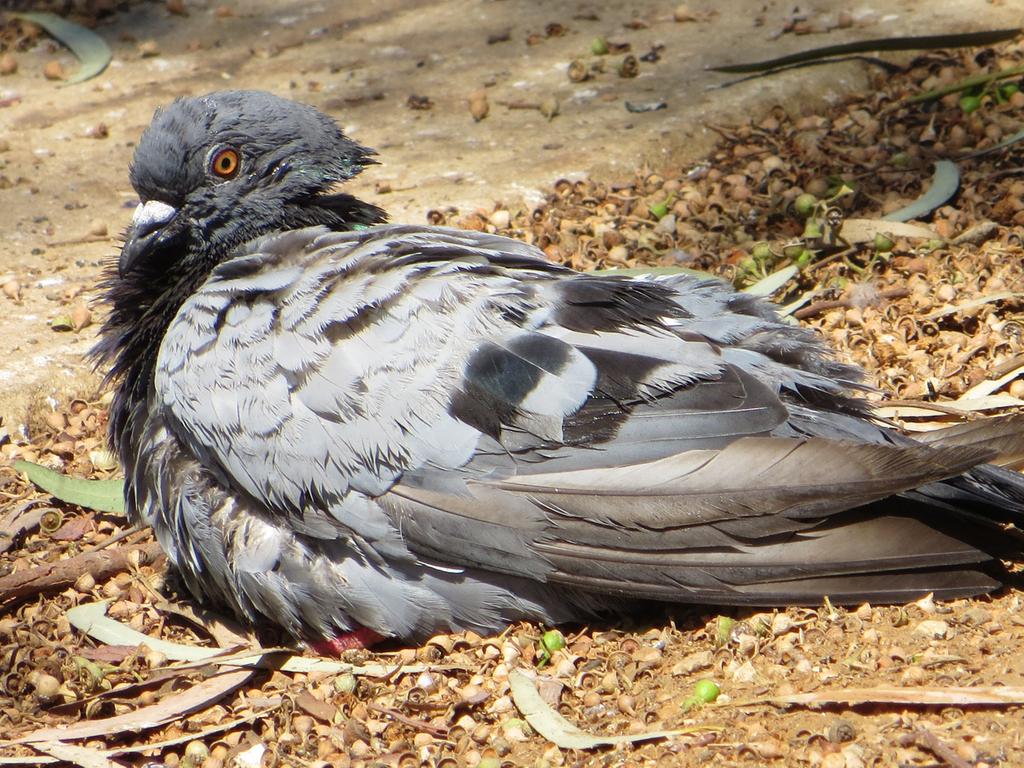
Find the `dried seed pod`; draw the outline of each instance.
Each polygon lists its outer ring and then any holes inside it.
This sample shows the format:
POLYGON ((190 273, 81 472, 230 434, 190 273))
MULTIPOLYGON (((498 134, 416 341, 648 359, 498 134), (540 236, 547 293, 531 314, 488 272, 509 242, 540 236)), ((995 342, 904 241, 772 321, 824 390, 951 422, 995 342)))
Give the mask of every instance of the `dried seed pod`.
POLYGON ((49 535, 55 533, 63 525, 64 519, 63 513, 59 510, 55 508, 50 508, 43 512, 40 521, 40 527, 43 532, 49 535))
POLYGON ((577 59, 570 62, 567 71, 569 80, 575 83, 582 82, 590 78, 590 69, 585 63, 577 59))
POLYGON ((191 742, 186 746, 181 760, 179 764, 180 768, 200 768, 209 756, 209 749, 202 741, 196 740, 191 742))
POLYGON ((431 694, 437 691, 439 687, 439 683, 437 677, 433 674, 427 671, 423 671, 417 678, 415 687, 422 689, 426 694, 431 694))
POLYGON ((621 78, 635 78, 639 73, 639 63, 636 57, 632 54, 628 54, 623 59, 618 68, 618 73, 621 78))

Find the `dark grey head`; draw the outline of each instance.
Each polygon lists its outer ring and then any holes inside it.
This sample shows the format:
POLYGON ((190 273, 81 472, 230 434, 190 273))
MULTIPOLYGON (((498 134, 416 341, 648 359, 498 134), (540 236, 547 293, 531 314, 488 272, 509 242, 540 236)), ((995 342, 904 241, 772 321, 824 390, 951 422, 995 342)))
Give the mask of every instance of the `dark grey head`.
POLYGON ((174 267, 170 262, 190 256, 216 263, 237 245, 270 231, 322 224, 338 229, 385 220, 383 212, 348 195, 329 193, 332 186, 356 176, 369 162, 372 151, 348 139, 332 119, 314 108, 259 91, 223 91, 196 98, 181 99, 157 111, 135 150, 130 172, 131 182, 141 198, 118 265, 122 275, 135 270, 150 274, 174 267))

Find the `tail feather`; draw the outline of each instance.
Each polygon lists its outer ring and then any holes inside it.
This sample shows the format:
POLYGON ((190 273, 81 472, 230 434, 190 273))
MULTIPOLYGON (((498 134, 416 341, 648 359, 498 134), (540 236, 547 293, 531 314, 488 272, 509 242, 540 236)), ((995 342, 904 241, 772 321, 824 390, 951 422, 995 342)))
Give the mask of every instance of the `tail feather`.
POLYGON ((1016 413, 1008 415, 972 421, 933 431, 914 435, 915 439, 919 442, 938 447, 988 447, 998 453, 990 463, 1003 467, 1017 469, 1024 467, 1024 413, 1016 413))

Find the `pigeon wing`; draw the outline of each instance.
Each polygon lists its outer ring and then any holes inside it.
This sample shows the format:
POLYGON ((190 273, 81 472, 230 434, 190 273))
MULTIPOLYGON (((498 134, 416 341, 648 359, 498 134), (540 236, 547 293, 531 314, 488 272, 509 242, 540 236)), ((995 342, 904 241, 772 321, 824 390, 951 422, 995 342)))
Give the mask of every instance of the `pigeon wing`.
POLYGON ((309 536, 350 536, 371 557, 474 568, 611 593, 684 601, 765 602, 812 600, 829 591, 853 596, 900 592, 875 572, 915 572, 900 588, 936 583, 952 591, 978 591, 994 584, 971 569, 938 581, 930 569, 984 561, 988 556, 950 531, 929 523, 911 501, 868 514, 862 509, 910 489, 960 474, 991 456, 989 449, 972 445, 926 446, 891 439, 848 394, 857 374, 832 360, 809 333, 781 324, 767 306, 714 282, 687 277, 659 280, 579 276, 548 263, 530 246, 480 233, 392 226, 352 234, 303 229, 260 240, 220 267, 182 308, 161 345, 155 388, 177 438, 233 490, 257 501, 270 516, 309 536))

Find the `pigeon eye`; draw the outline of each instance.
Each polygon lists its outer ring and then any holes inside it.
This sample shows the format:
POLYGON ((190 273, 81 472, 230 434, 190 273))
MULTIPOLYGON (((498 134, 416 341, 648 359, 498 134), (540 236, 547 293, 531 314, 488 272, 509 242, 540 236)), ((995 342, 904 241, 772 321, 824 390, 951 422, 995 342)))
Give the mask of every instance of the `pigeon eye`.
POLYGON ((227 179, 233 178, 237 175, 240 165, 240 157, 236 149, 230 148, 222 148, 215 153, 212 158, 210 164, 210 169, 213 174, 222 178, 227 179))

